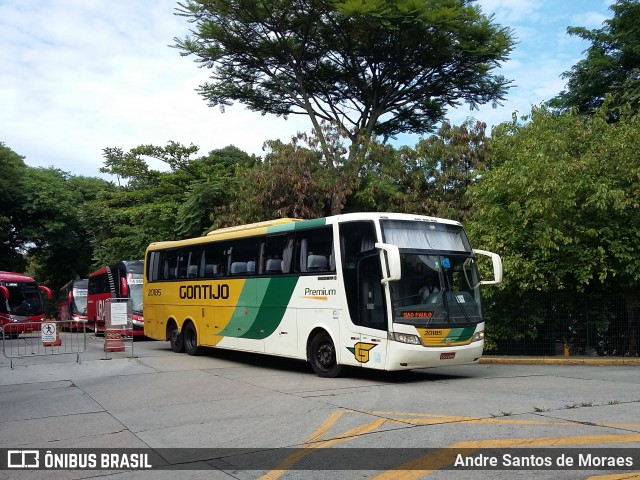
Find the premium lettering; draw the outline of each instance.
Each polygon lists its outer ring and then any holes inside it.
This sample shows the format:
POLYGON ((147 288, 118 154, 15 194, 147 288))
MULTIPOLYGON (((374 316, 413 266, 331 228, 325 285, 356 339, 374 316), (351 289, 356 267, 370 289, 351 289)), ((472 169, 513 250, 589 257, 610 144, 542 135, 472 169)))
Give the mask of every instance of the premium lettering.
POLYGON ((327 296, 335 296, 338 292, 334 289, 324 289, 326 288, 317 289, 305 288, 305 290, 304 295, 309 296, 320 296, 318 295, 327 296))

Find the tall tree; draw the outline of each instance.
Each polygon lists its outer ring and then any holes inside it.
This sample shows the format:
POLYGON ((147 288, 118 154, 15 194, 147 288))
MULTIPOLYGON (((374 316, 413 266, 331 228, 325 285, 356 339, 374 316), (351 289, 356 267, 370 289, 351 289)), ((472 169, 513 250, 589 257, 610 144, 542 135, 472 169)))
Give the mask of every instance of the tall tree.
POLYGON ((21 213, 25 200, 22 182, 27 175, 27 168, 22 157, 0 141, 0 270, 5 270, 22 272, 26 266, 24 259, 20 251, 23 249, 26 240, 22 234, 22 224, 26 220, 21 213))
POLYGON ((611 118, 615 120, 626 110, 637 113, 640 108, 640 27, 640 3, 636 0, 617 0, 610 8, 613 12, 613 17, 605 21, 602 28, 590 30, 583 27, 568 27, 567 32, 592 43, 586 51, 586 58, 582 59, 562 76, 568 81, 566 89, 549 102, 552 107, 564 109, 575 108, 582 113, 591 114, 604 104, 607 94, 612 97, 609 107, 611 118))
MULTIPOLYGON (((182 55, 194 55, 203 66, 212 69, 211 81, 201 86, 199 92, 213 106, 225 107, 237 101, 258 112, 279 115, 304 115, 308 117, 318 138, 327 167, 332 168, 365 155, 372 134, 387 138, 402 132, 422 133, 431 129, 443 118, 446 108, 466 102, 472 106, 502 100, 510 82, 493 72, 506 59, 514 44, 510 30, 497 25, 468 0, 186 0, 177 11, 194 25, 191 36, 175 40, 182 55), (331 123, 345 134, 350 144, 347 158, 333 148, 323 132, 323 122, 331 123)), ((331 203, 331 212, 338 213, 350 188, 348 184, 343 191, 336 191, 331 203)))

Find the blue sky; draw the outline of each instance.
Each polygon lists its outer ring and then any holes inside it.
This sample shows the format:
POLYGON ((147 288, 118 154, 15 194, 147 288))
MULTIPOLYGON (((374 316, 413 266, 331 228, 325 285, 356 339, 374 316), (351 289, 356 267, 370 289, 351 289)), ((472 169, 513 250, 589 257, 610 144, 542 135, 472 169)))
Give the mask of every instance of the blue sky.
MULTIPOLYGON (((286 142, 298 131, 310 131, 310 125, 304 117, 284 119, 248 111, 238 103, 224 112, 208 106, 194 90, 207 79, 207 72, 169 46, 175 37, 184 37, 189 27, 185 19, 174 15, 176 0, 0 0, 0 141, 23 157, 29 166, 55 167, 75 175, 100 176, 99 169, 103 165, 102 148, 117 147, 127 150, 141 144, 165 145, 169 140, 200 146, 200 154, 232 144, 247 152, 261 155, 264 141, 279 138, 286 142)), ((561 91, 566 83, 559 76, 582 58, 588 44, 565 33, 568 26, 600 27, 612 14, 608 8, 613 0, 478 0, 485 14, 494 14, 496 23, 512 28, 518 44, 499 72, 515 82, 504 105, 495 109, 488 105, 472 112, 466 105, 448 112, 449 121, 458 124, 470 116, 491 126, 511 119, 513 112, 523 115, 561 91)), ((403 136, 399 139, 413 146, 419 136, 403 136)))

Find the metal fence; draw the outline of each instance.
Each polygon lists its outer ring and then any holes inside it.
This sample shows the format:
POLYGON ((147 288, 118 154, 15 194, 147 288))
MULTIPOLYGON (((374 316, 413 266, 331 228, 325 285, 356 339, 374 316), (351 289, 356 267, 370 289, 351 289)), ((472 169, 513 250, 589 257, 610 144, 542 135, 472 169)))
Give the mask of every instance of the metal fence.
POLYGON ((575 294, 555 293, 524 293, 515 298, 492 298, 485 307, 486 330, 488 339, 485 353, 489 355, 578 356, 603 356, 638 357, 640 350, 640 295, 575 294))
POLYGON ((81 363, 80 354, 86 351, 87 343, 87 338, 84 326, 77 328, 68 328, 68 322, 64 321, 45 320, 41 322, 23 322, 19 324, 19 331, 16 324, 5 324, 0 332, 3 355, 10 360, 11 368, 14 369, 14 360, 19 359, 69 354, 75 354, 77 363, 81 363))

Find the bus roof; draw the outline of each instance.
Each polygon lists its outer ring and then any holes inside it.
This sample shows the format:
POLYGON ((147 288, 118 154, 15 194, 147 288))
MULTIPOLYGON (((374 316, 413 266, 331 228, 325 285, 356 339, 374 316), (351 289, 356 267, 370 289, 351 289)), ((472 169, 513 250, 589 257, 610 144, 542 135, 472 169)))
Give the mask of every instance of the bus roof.
POLYGON ((4 271, 0 271, 0 281, 19 282, 36 282, 33 278, 20 273, 10 272, 4 271))
POLYGON ((88 283, 88 279, 86 278, 82 279, 78 278, 71 280, 61 287, 61 291, 72 288, 77 285, 79 288, 87 288, 88 283))
POLYGON ((400 213, 380 212, 364 212, 360 213, 350 213, 333 216, 307 220, 292 218, 282 218, 273 220, 217 229, 210 232, 205 236, 179 240, 153 242, 147 248, 171 248, 220 240, 240 238, 273 233, 287 232, 295 230, 316 227, 340 222, 374 220, 397 220, 422 221, 462 226, 459 222, 452 220, 435 217, 400 213))
POLYGON ((214 230, 208 233, 207 236, 217 236, 227 234, 227 233, 242 232, 243 235, 252 233, 251 230, 262 230, 266 228, 278 225, 291 224, 289 223, 305 221, 301 219, 289 218, 278 219, 260 222, 243 225, 227 227, 214 230))
POLYGON ((140 265, 141 267, 144 263, 143 260, 124 260, 126 261, 121 261, 101 267, 95 271, 89 274, 88 278, 92 278, 98 275, 105 274, 108 268, 111 269, 114 267, 118 268, 122 265, 126 270, 132 267, 140 265))

